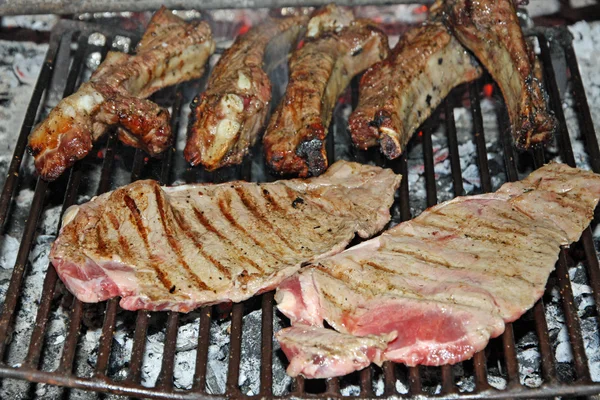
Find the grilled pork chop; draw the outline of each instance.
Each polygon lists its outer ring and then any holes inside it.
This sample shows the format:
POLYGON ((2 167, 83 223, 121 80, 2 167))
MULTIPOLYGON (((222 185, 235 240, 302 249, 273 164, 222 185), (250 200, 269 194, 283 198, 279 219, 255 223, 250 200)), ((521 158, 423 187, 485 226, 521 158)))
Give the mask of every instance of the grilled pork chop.
POLYGON ((535 55, 529 50, 520 27, 513 0, 448 0, 444 3, 439 2, 435 5, 446 13, 447 22, 460 42, 474 53, 499 85, 506 103, 512 127, 512 133, 515 143, 518 147, 526 149, 534 145, 548 141, 557 127, 557 122, 551 111, 547 109, 546 96, 542 84, 535 76, 532 59, 535 55))
POLYGON ((125 144, 143 149, 152 156, 159 154, 170 145, 171 139, 168 111, 145 99, 159 89, 201 76, 206 62, 214 50, 210 27, 205 22, 187 23, 163 7, 154 14, 134 56, 116 52, 110 52, 88 82, 83 84, 77 92, 62 100, 50 113, 47 119, 32 132, 29 138, 29 147, 35 159, 35 167, 44 180, 54 180, 78 160, 86 156, 91 149, 94 142, 106 132, 109 126, 120 125, 119 137, 125 144))
POLYGON ((270 19, 251 29, 245 34, 238 37, 230 48, 226 50, 212 71, 206 91, 195 98, 191 105, 192 110, 189 126, 189 134, 184 152, 186 160, 195 166, 201 164, 209 170, 240 163, 256 140, 270 110, 271 94, 271 83, 263 67, 263 63, 268 46, 274 43, 279 48, 278 52, 285 56, 306 24, 308 16, 294 16, 280 19, 270 19))
POLYGON ((307 39, 302 48, 295 51, 290 62, 290 78, 284 97, 271 118, 270 122, 263 139, 267 163, 273 171, 282 174, 294 174, 302 177, 320 175, 327 167, 325 142, 333 109, 339 96, 354 76, 387 56, 388 50, 387 36, 368 21, 358 19, 338 33, 328 31, 311 40, 307 39))
POLYGON ((380 144, 383 152, 390 160, 399 156, 414 132, 429 116, 454 87, 479 77, 482 71, 477 62, 447 30, 441 22, 431 21, 413 28, 402 37, 387 59, 374 65, 362 77, 359 88, 359 104, 349 118, 349 128, 354 142, 357 147, 364 149, 380 144))
POLYGON ((515 321, 542 296, 548 276, 554 267, 561 247, 577 240, 592 218, 600 196, 600 175, 559 164, 548 164, 522 181, 505 184, 495 193, 457 198, 428 209, 415 219, 403 223, 377 237, 336 255, 319 260, 280 284, 276 296, 279 309, 291 319, 292 327, 281 330, 276 335, 290 362, 288 373, 318 378, 335 376, 365 367, 365 356, 378 363, 386 359, 411 366, 453 364, 468 358, 485 347, 489 339, 502 334, 506 322, 515 321), (388 342, 382 356, 370 347, 381 348, 374 340, 378 337, 388 342), (342 345, 349 335, 369 339, 363 345, 349 339, 347 348, 342 345), (324 320, 340 333, 323 328, 324 320), (362 350, 357 360, 357 345, 362 350))
POLYGON ((401 177, 387 169, 340 161, 319 178, 260 184, 241 182, 218 184, 197 184, 173 187, 161 187, 154 181, 139 181, 100 196, 85 204, 68 209, 64 216, 62 229, 52 248, 50 258, 63 282, 78 299, 85 302, 97 302, 117 296, 122 296, 120 304, 124 309, 172 310, 187 312, 202 305, 230 301, 239 302, 259 293, 273 289, 282 280, 297 271, 303 264, 343 250, 357 232, 360 237, 369 237, 381 230, 390 218, 389 210, 401 177))

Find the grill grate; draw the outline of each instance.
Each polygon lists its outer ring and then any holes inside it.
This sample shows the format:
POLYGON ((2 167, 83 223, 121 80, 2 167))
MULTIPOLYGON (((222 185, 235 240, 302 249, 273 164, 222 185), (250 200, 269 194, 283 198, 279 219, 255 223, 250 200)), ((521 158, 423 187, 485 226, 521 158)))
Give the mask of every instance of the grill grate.
MULTIPOLYGON (((5 361, 30 253, 43 208, 60 181, 50 184, 38 179, 12 275, 0 316, 0 376, 75 388, 141 397, 171 399, 254 397, 244 395, 239 386, 245 313, 257 305, 251 301, 233 305, 231 312, 230 340, 225 394, 208 394, 207 389, 207 370, 212 321, 224 311, 218 307, 204 307, 199 312, 199 329, 192 390, 174 389, 175 358, 180 314, 167 312, 162 364, 156 385, 150 389, 140 383, 148 334, 153 314, 143 311, 137 311, 127 377, 117 381, 109 372, 113 337, 119 311, 117 298, 106 303, 96 362, 92 376, 79 376, 75 371, 78 344, 83 333, 86 306, 68 294, 69 320, 59 365, 52 371, 40 367, 54 299, 62 286, 53 267, 48 268, 26 356, 18 366, 10 365, 5 361)), ((600 384, 591 381, 582 334, 568 271, 574 260, 583 258, 564 248, 555 269, 573 357, 574 382, 564 382, 558 376, 545 314, 544 300, 538 301, 532 311, 541 359, 542 385, 536 389, 521 385, 513 324, 507 324, 505 333, 487 348, 499 348, 507 382, 505 390, 494 389, 488 382, 488 358, 485 351, 476 354, 473 360, 462 363, 472 365, 475 391, 460 393, 451 366, 439 367, 440 397, 481 398, 521 398, 600 394, 600 384)), ((74 92, 81 75, 85 57, 91 50, 90 35, 99 32, 107 38, 101 50, 102 57, 111 48, 115 35, 132 37, 131 32, 73 21, 61 21, 53 31, 47 54, 27 111, 0 200, 0 226, 4 227, 11 214, 9 210, 22 177, 21 170, 30 127, 34 125, 43 96, 49 89, 60 46, 68 46, 76 39, 77 47, 66 81, 64 97, 74 92)), ((453 109, 469 103, 477 164, 483 192, 493 191, 480 99, 481 87, 490 77, 481 80, 456 89, 423 126, 421 141, 423 154, 426 201, 427 207, 438 203, 432 133, 436 124, 443 122, 446 131, 454 195, 465 194, 453 109)), ((537 38, 550 103, 561 125, 556 138, 561 159, 573 167, 575 162, 552 62, 551 51, 562 52, 566 59, 577 109, 580 115, 580 126, 591 168, 600 174, 600 153, 570 36, 564 28, 531 30, 528 35, 537 38)), ((356 374, 361 398, 376 397, 373 385, 374 374, 383 374, 383 397, 398 396, 395 380, 405 376, 410 396, 429 395, 424 371, 432 368, 398 366, 386 361, 381 370, 372 366, 356 374)), ((266 398, 279 397, 273 394, 273 354, 274 300, 271 292, 262 295, 259 303, 262 310, 261 329, 260 385, 257 397, 266 398)), ((354 159, 361 161, 370 161, 392 168, 403 176, 395 208, 402 222, 411 218, 407 155, 393 161, 384 160, 377 151, 354 151, 354 159)), ((130 172, 131 182, 151 174, 163 184, 171 184, 172 169, 177 167, 175 148, 171 148, 161 160, 157 172, 148 172, 154 161, 147 163, 145 154, 139 150, 135 151, 130 172)), ((546 158, 542 150, 517 154, 508 135, 500 135, 506 179, 514 182, 519 176, 517 166, 528 162, 538 168, 546 158)), ((290 395, 305 398, 341 397, 341 378, 329 379, 323 384, 298 377, 292 384, 290 395)), ((595 310, 600 316, 600 271, 591 229, 587 228, 580 241, 595 302, 595 310)), ((189 169, 183 172, 187 181, 222 181, 236 178, 251 180, 253 176, 252 162, 247 160, 240 166, 213 173, 189 169)), ((114 133, 107 139, 97 194, 111 190, 116 157, 122 150, 114 133)), ((61 213, 75 202, 87 172, 84 159, 70 170, 61 213)), ((180 117, 188 110, 183 110, 185 86, 179 85, 171 96, 173 133, 180 131, 180 117)), ((499 123, 502 132, 509 125, 507 111, 502 109, 499 123)), ((333 140, 329 140, 329 156, 334 158, 333 140)), ((356 101, 356 79, 351 91, 356 101)))

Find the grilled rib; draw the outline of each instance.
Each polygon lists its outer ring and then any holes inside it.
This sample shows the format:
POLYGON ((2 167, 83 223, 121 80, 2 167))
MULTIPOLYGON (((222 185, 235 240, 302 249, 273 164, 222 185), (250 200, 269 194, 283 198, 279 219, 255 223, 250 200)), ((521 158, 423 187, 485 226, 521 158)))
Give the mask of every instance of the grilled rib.
POLYGON ((98 138, 105 134, 110 125, 119 125, 119 138, 128 145, 145 150, 149 155, 154 156, 165 150, 172 143, 169 122, 169 112, 145 98, 161 88, 201 76, 206 62, 214 50, 210 28, 205 22, 187 23, 163 7, 155 13, 137 49, 136 55, 110 52, 88 82, 84 83, 77 92, 61 101, 50 113, 47 119, 32 132, 29 138, 29 148, 35 159, 35 166, 42 179, 54 180, 73 164, 87 155, 98 138))
POLYGON ((383 357, 377 356, 374 361, 390 360, 411 366, 453 364, 469 358, 485 347, 489 339, 502 334, 506 323, 516 320, 543 295, 547 279, 558 258, 560 247, 575 242, 592 219, 600 196, 600 175, 559 164, 549 164, 519 182, 505 184, 495 193, 457 198, 430 208, 414 219, 403 223, 377 237, 336 255, 319 260, 280 284, 276 296, 279 310, 291 319, 292 326, 277 333, 277 337, 293 368, 287 371, 292 375, 300 373, 310 378, 329 377, 364 367, 365 362, 355 363, 355 342, 351 341, 345 350, 341 344, 348 336, 389 338, 383 357), (328 341, 337 343, 335 356, 307 358, 306 354, 327 354, 327 349, 319 349, 313 338, 320 333, 329 335, 328 341), (315 329, 302 348, 302 336, 307 324, 315 329), (333 329, 324 333, 323 320, 340 333, 336 340, 333 329))
POLYGON ((447 0, 444 5, 439 4, 435 5, 446 12, 446 22, 463 45, 473 52, 498 84, 505 100, 511 123, 512 134, 516 145, 520 148, 526 149, 536 144, 544 143, 550 139, 557 126, 557 122, 546 104, 546 94, 540 81, 535 77, 532 59, 534 55, 529 50, 523 35, 516 12, 513 0, 447 0))
POLYGON ((263 68, 263 63, 268 46, 273 43, 281 47, 280 54, 287 55, 288 49, 283 50, 284 44, 290 47, 303 29, 308 17, 303 15, 279 19, 270 19, 258 26, 254 27, 247 33, 238 37, 230 48, 226 50, 212 71, 206 91, 194 99, 189 126, 189 134, 184 152, 186 160, 195 166, 201 164, 208 170, 213 170, 221 167, 240 163, 256 140, 259 133, 265 122, 269 110, 271 98, 271 83, 263 68))
POLYGON ((413 28, 402 37, 388 58, 370 68, 362 77, 359 88, 359 104, 349 118, 349 128, 355 145, 362 149, 374 146, 380 143, 383 153, 391 160, 400 155, 414 132, 429 116, 454 87, 479 77, 482 71, 478 64, 440 22, 431 21, 413 28))
POLYGON ((69 290, 83 302, 98 302, 117 296, 122 296, 120 304, 124 309, 172 310, 187 312, 202 305, 230 301, 239 302, 259 293, 273 289, 280 281, 294 273, 302 264, 343 250, 356 233, 363 237, 369 237, 381 230, 390 218, 389 210, 401 177, 390 170, 348 162, 337 162, 322 177, 305 180, 293 180, 262 184, 235 182, 213 185, 196 184, 176 187, 161 187, 154 181, 139 181, 100 196, 85 204, 68 209, 63 219, 63 227, 52 248, 50 258, 58 274, 69 290))
POLYGON ((354 76, 387 56, 388 50, 387 37, 370 22, 359 20, 352 23, 338 33, 332 32, 323 33, 313 40, 306 40, 302 48, 294 52, 290 61, 290 76, 285 95, 272 117, 263 139, 267 163, 272 170, 280 174, 294 174, 302 177, 319 175, 328 168, 325 144, 333 109, 339 96, 354 76))

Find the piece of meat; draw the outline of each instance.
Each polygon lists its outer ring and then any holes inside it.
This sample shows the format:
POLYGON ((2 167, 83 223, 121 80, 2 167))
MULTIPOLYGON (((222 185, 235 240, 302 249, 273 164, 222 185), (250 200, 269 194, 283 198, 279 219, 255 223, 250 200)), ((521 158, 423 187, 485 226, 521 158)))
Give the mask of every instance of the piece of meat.
POLYGON ((395 332, 386 335, 368 336, 361 337, 337 333, 333 330, 311 326, 298 325, 279 331, 276 335, 283 351, 291 362, 288 368, 288 374, 295 376, 301 374, 305 376, 322 376, 325 369, 327 374, 335 370, 335 376, 341 376, 369 366, 372 362, 381 365, 383 361, 383 354, 389 342, 395 339, 395 332))
POLYGON ((143 149, 152 157, 165 150, 171 144, 171 133, 169 123, 169 112, 145 98, 161 88, 201 76, 205 65, 214 48, 210 27, 205 22, 187 23, 163 7, 154 14, 141 41, 137 47, 136 56, 111 51, 87 83, 82 84, 78 91, 60 102, 31 134, 29 138, 29 148, 35 159, 35 167, 42 178, 49 181, 54 180, 73 164, 87 155, 98 138, 105 134, 109 126, 119 125, 119 138, 128 145, 143 149))
POLYGON ((315 10, 312 14, 307 26, 306 38, 316 38, 327 32, 339 33, 344 28, 348 26, 353 22, 355 18, 352 10, 346 7, 338 6, 332 3, 315 10))
POLYGON ((97 197, 85 204, 69 208, 65 214, 61 231, 52 248, 50 258, 58 274, 69 290, 83 302, 97 302, 117 296, 122 296, 120 304, 124 309, 173 310, 186 312, 203 305, 230 301, 238 302, 276 287, 280 281, 294 273, 303 264, 343 250, 356 234, 367 238, 381 230, 390 218, 389 210, 401 178, 388 169, 340 161, 321 177, 305 180, 293 180, 262 184, 238 182, 161 187, 154 181, 139 181, 97 197))
POLYGON ((317 176, 327 169, 327 160, 325 144, 333 109, 339 96, 350 82, 353 77, 387 56, 388 50, 387 36, 365 19, 353 22, 338 33, 326 32, 311 40, 307 39, 302 47, 294 52, 290 61, 290 78, 284 97, 272 116, 263 140, 267 164, 275 172, 281 174, 292 174, 304 177, 311 175, 317 176))
POLYGON ((446 22, 461 43, 475 54, 497 83, 501 90, 506 103, 515 144, 520 148, 527 149, 534 145, 546 142, 550 139, 557 126, 557 122, 553 114, 547 107, 546 100, 547 96, 540 81, 535 77, 530 54, 521 29, 513 0, 449 0, 439 7, 443 9, 446 15, 446 22))
POLYGON ((240 163, 256 140, 270 110, 271 94, 271 84, 263 65, 268 46, 274 43, 281 49, 277 53, 285 57, 305 27, 308 17, 304 15, 278 19, 269 19, 238 37, 230 48, 226 50, 217 63, 212 72, 205 92, 195 98, 191 105, 191 113, 187 143, 184 152, 186 160, 195 166, 201 164, 208 170, 213 170, 221 167, 240 163), (285 43, 288 49, 283 50, 285 43))
POLYGON ((481 75, 482 71, 477 62, 447 30, 441 22, 430 21, 413 28, 404 34, 387 59, 371 67, 362 77, 359 88, 359 104, 349 118, 349 128, 354 144, 361 149, 375 146, 379 143, 384 154, 390 159, 398 158, 415 131, 430 115, 454 87, 477 78, 481 75))
POLYGON ((337 376, 338 372, 362 368, 364 362, 354 364, 354 341, 345 352, 341 343, 349 335, 387 338, 392 332, 396 337, 389 341, 382 359, 405 363, 410 366, 453 364, 467 359, 485 347, 490 339, 503 333, 506 322, 515 321, 543 295, 548 276, 554 267, 561 247, 578 240, 582 232, 592 219, 600 196, 600 175, 559 164, 549 164, 534 172, 523 181, 505 184, 495 193, 457 198, 430 208, 414 219, 403 223, 379 236, 336 255, 319 260, 281 283, 276 295, 279 310, 291 319, 292 325, 323 327, 324 320, 339 332, 338 340, 331 336, 330 342, 338 341, 334 368, 328 368, 329 359, 306 359, 305 353, 314 354, 316 344, 310 339, 305 350, 297 333, 283 330, 276 336, 284 344, 288 334, 294 336, 290 375, 301 371, 308 378, 337 376))

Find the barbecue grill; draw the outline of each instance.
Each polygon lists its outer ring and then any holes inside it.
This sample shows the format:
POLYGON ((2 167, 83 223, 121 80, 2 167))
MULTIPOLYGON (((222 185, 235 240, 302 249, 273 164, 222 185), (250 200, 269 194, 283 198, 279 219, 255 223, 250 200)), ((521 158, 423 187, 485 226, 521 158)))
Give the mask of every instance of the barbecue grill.
MULTIPOLYGON (((31 275, 32 252, 46 211, 63 199, 60 215, 71 205, 86 199, 86 194, 99 194, 139 178, 155 178, 163 184, 190 182, 221 182, 236 179, 267 181, 276 179, 264 169, 260 144, 241 165, 212 172, 187 167, 178 148, 184 138, 189 100, 204 86, 206 78, 162 91, 153 100, 172 108, 172 130, 178 135, 174 147, 157 160, 149 159, 142 151, 129 149, 118 142, 114 132, 55 183, 32 179, 31 160, 25 153, 30 128, 40 121, 46 104, 58 87, 67 97, 89 76, 89 61, 102 59, 110 48, 133 49, 139 34, 88 22, 61 20, 51 32, 48 50, 23 122, 0 199, 0 228, 23 220, 16 211, 17 192, 28 185, 35 185, 12 275, 6 291, 0 316, 0 377, 32 382, 25 395, 33 396, 37 383, 130 396, 165 399, 230 398, 335 398, 340 397, 379 398, 427 396, 442 398, 522 398, 600 394, 600 382, 592 381, 585 344, 571 275, 576 265, 591 289, 592 304, 587 310, 600 319, 600 268, 591 228, 586 229, 578 243, 562 250, 545 295, 522 319, 507 325, 505 333, 472 359, 455 366, 410 368, 387 362, 381 368, 374 366, 342 378, 323 380, 288 379, 281 370, 287 364, 273 337, 273 331, 288 322, 274 309, 273 291, 232 306, 205 307, 189 314, 121 311, 116 298, 99 305, 85 305, 66 292, 51 264, 45 270, 39 297, 24 296, 23 287, 31 275), (565 324, 572 361, 556 360, 547 319, 547 306, 554 296, 565 324), (523 383, 518 341, 531 336, 533 352, 537 352, 539 384, 523 383), (36 303, 35 325, 26 332, 15 331, 15 323, 26 304, 36 303), (193 375, 190 384, 181 384, 177 370, 183 366, 177 355, 183 347, 193 350, 182 363, 193 375), (63 316, 64 334, 60 341, 53 333, 57 314, 63 316), (148 365, 160 365, 155 382, 146 380, 148 365), (192 329, 194 343, 180 344, 183 329, 192 329), (211 364, 216 356, 225 367, 221 377, 211 364), (496 385, 487 373, 492 370, 504 383, 496 385), (131 348, 124 347, 118 335, 126 335, 131 348), (86 354, 86 345, 89 335, 95 347, 86 354), (211 380, 222 380, 222 391, 216 390, 211 380), (223 346, 215 345, 215 334, 225 341, 223 346), (14 349, 24 342, 20 352, 14 349)), ((600 174, 600 151, 570 35, 566 28, 528 28, 525 35, 536 40, 550 105, 560 124, 553 143, 547 148, 517 153, 507 132, 509 121, 499 91, 489 76, 455 89, 415 135, 404 155, 395 161, 384 160, 378 150, 362 151, 351 149, 345 127, 347 112, 357 101, 357 79, 337 105, 327 145, 330 162, 342 158, 386 166, 404 176, 393 207, 392 224, 407 220, 426 206, 432 206, 446 197, 495 190, 502 181, 514 181, 556 156, 571 166, 577 165, 561 101, 569 94, 559 90, 560 82, 568 81, 579 123, 580 136, 590 168, 600 174), (466 108, 470 123, 465 139, 474 145, 479 184, 465 189, 461 159, 461 134, 454 110, 466 108), (500 135, 484 131, 483 108, 493 105, 500 135), (447 154, 449 192, 439 193, 445 184, 436 169, 439 154, 447 154), (411 168, 418 158, 423 167, 422 180, 410 180, 411 168), (555 64, 564 59, 567 68, 555 64)), ((285 83, 286 69, 273 71, 275 82, 285 83)))

